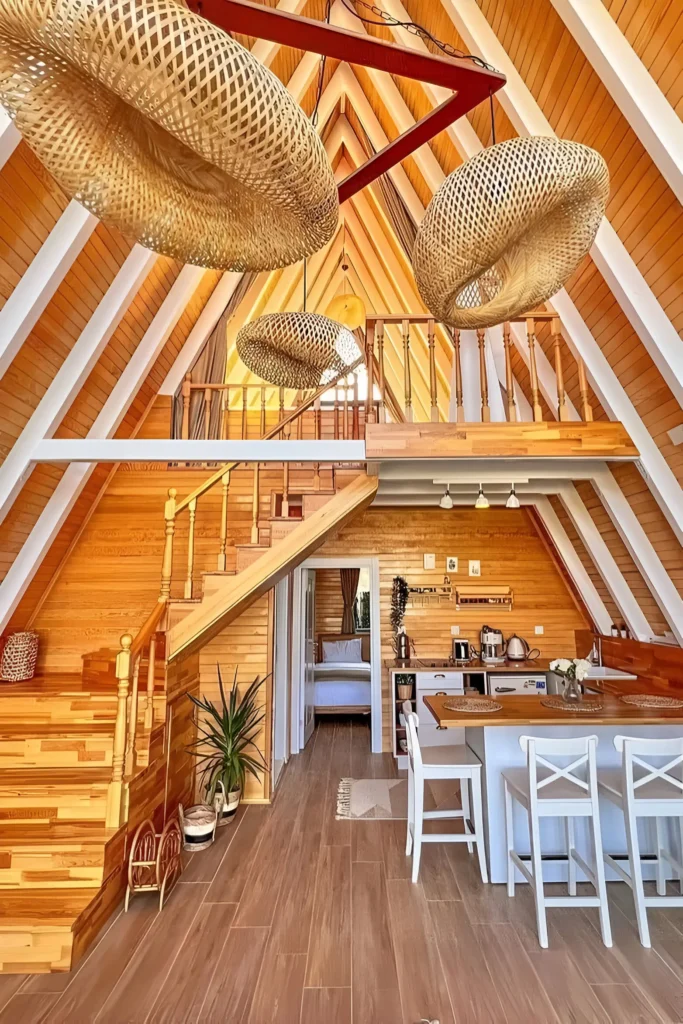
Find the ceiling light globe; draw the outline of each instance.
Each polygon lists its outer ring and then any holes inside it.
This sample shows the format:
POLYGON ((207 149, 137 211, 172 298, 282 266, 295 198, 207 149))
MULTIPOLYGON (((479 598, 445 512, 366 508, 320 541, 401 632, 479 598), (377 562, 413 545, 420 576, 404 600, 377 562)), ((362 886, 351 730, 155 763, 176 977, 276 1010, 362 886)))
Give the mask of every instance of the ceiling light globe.
POLYGON ((439 503, 441 508, 444 509, 449 510, 453 508, 453 500, 448 491, 447 490, 441 498, 439 503))
POLYGON ((520 502, 514 491, 511 492, 506 502, 506 508, 511 509, 520 509, 520 502))
POLYGON ((481 489, 480 489, 479 493, 475 502, 475 509, 481 510, 488 509, 490 506, 488 500, 481 489))

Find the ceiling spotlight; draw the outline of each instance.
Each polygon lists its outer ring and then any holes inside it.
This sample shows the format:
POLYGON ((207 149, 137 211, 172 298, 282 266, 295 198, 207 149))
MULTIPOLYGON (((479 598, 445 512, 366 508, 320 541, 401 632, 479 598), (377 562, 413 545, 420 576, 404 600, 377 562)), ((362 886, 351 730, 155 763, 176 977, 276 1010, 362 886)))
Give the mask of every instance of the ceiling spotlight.
POLYGON ((447 485, 446 490, 439 503, 441 508, 449 510, 453 508, 453 501, 449 491, 449 485, 447 485))
POLYGON ((474 505, 475 509, 483 510, 489 508, 489 502, 483 492, 482 484, 479 484, 479 490, 478 495, 474 505))
POLYGON ((510 493, 506 502, 506 508, 511 509, 520 509, 520 502, 515 492, 515 487, 514 482, 511 486, 510 493))

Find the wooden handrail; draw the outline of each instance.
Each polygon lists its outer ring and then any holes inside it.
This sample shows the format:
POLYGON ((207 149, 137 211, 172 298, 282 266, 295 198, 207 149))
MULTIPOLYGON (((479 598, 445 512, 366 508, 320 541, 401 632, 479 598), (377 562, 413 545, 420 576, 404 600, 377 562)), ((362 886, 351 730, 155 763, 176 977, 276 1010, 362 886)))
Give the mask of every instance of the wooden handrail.
POLYGON ((133 657, 142 652, 158 629, 159 624, 167 607, 167 600, 160 598, 157 602, 154 608, 132 642, 130 649, 131 656, 133 657))

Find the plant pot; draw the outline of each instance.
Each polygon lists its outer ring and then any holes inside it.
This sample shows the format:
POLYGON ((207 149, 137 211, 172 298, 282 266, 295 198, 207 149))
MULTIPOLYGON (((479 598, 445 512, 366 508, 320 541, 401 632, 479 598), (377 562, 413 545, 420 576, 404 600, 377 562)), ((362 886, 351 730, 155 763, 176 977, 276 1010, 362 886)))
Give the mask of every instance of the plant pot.
POLYGON ((233 821, 240 802, 241 794, 241 789, 238 788, 227 793, 224 797, 222 808, 218 821, 218 827, 229 824, 233 821))
POLYGON ((398 684, 397 686, 398 700, 410 700, 412 696, 412 684, 398 684))
POLYGON ((197 804, 185 810, 182 805, 179 805, 179 815, 183 836, 183 847, 186 851, 197 852, 208 848, 214 841, 218 818, 216 808, 205 804, 197 804))

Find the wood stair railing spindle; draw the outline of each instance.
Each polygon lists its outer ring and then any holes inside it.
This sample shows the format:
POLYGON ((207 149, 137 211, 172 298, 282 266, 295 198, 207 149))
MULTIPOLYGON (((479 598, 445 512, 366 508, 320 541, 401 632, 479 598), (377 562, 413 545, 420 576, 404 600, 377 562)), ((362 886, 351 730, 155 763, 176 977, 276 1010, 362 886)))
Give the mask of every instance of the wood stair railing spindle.
POLYGON ((485 344, 486 340, 485 331, 482 329, 477 329, 477 340, 479 352, 479 368, 480 382, 481 404, 481 422, 490 422, 490 410, 488 398, 488 385, 485 344))
POLYGON ((167 600, 170 596, 173 561, 173 550, 176 514, 176 498, 177 492, 174 487, 168 490, 168 498, 164 506, 165 529, 165 538, 162 564, 160 600, 167 600))
POLYGON ((283 464, 283 490, 281 516, 285 517, 289 517, 289 493, 290 471, 290 465, 288 461, 283 464))
MULTIPOLYGON (((280 386, 278 396, 279 410, 278 417, 280 421, 284 419, 285 399, 285 392, 284 387, 280 386)), ((284 439, 285 435, 284 431, 281 431, 280 434, 281 439, 284 439)))
POLYGON ((535 322, 533 317, 527 317, 526 320, 528 345, 529 351, 529 364, 533 417, 535 422, 542 422, 542 408, 540 402, 538 381, 535 352, 535 345, 536 341, 535 330, 535 322))
POLYGON ((188 509, 189 518, 188 537, 187 560, 187 569, 186 578, 184 586, 184 599, 190 599, 193 595, 193 579, 195 544, 195 523, 196 517, 197 499, 193 499, 189 504, 188 509))
POLYGON ((439 422, 439 417, 437 387, 436 359, 435 352, 435 323, 434 319, 428 319, 428 326, 429 375, 430 389, 430 403, 431 409, 430 416, 431 422, 439 422))
POLYGON ((584 361, 580 357, 577 362, 579 385, 581 404, 581 414, 584 422, 593 422, 593 413, 589 398, 589 392, 584 361))
MULTIPOLYGON (((355 371, 352 375, 353 399, 352 414, 352 439, 360 439, 360 418, 359 397, 358 376, 355 371)), ((375 407, 372 401, 370 405, 374 420, 375 407)), ((374 364, 374 357, 372 361, 374 364)))
POLYGON ((503 331, 507 400, 507 413, 509 422, 517 422, 517 412, 514 389, 514 382, 511 359, 511 327, 509 322, 505 322, 503 331))
POLYGON ((554 318, 551 322, 551 333, 553 338, 554 350, 554 357, 557 387, 558 405, 558 418, 561 422, 570 420, 569 411, 566 402, 566 396, 563 373, 561 349, 561 328, 559 318, 554 318))
MULTIPOLYGON (((375 328, 377 344, 378 384, 378 388, 380 397, 379 416, 379 422, 386 422, 386 387, 384 357, 384 323, 381 319, 375 322, 375 328)), ((371 394, 370 383, 369 379, 368 386, 368 394, 371 394)))
POLYGON ((260 435, 263 436, 266 431, 266 390, 265 386, 261 386, 261 395, 260 418, 260 435))
POLYGON ((456 402, 456 422, 464 422, 465 418, 463 399, 463 389, 461 359, 460 348, 460 331, 454 328, 453 335, 455 378, 456 402))
POLYGON ((347 376, 343 382, 343 440, 347 440, 349 436, 349 381, 347 376))
POLYGON ((313 487, 314 491, 320 491, 321 487, 320 467, 320 463, 316 462, 314 465, 314 482, 313 487))
POLYGON ((242 386, 242 405, 241 428, 241 439, 247 439, 248 433, 248 386, 242 386))
POLYGON ((156 634, 152 634, 149 643, 146 698, 144 724, 145 730, 150 731, 153 725, 154 705, 155 670, 156 656, 156 634))
POLYGON ((204 414, 203 418, 204 432, 204 438, 208 440, 210 437, 210 423, 211 413, 212 393, 212 389, 205 388, 204 393, 204 414))
POLYGON ((191 395, 191 374, 189 371, 185 376, 182 386, 182 416, 181 435, 182 439, 189 439, 189 423, 191 395))
POLYGON ((376 331, 376 325, 374 321, 366 323, 366 360, 367 382, 367 390, 365 410, 365 419, 366 423, 374 421, 373 393, 374 389, 374 355, 376 331))
POLYGON ((253 495, 252 510, 251 544, 259 544, 259 529, 258 525, 259 515, 259 464, 258 462, 254 464, 253 495))
POLYGON ((128 778, 133 775, 135 768, 135 747, 138 713, 138 697, 141 654, 131 656, 132 666, 132 684, 129 689, 127 704, 127 736, 124 763, 124 775, 128 778))
POLYGON ((227 440, 230 436, 229 418, 230 416, 230 387, 226 386, 224 393, 223 417, 222 438, 227 440))
POLYGON ((220 535, 220 548, 217 563, 217 567, 218 571, 225 571, 227 564, 228 517, 229 490, 231 469, 227 469, 223 475, 221 486, 221 512, 220 535))
POLYGON ((411 373, 410 358, 410 319, 403 319, 402 323, 404 366, 404 407, 406 422, 413 422, 412 393, 411 373))
POLYGON ((111 781, 108 787, 105 824, 107 828, 119 828, 122 822, 123 796, 123 785, 127 729, 127 710, 131 668, 131 647, 133 640, 131 634, 127 633, 120 638, 121 648, 116 657, 115 673, 117 680, 117 705, 113 744, 111 781))

